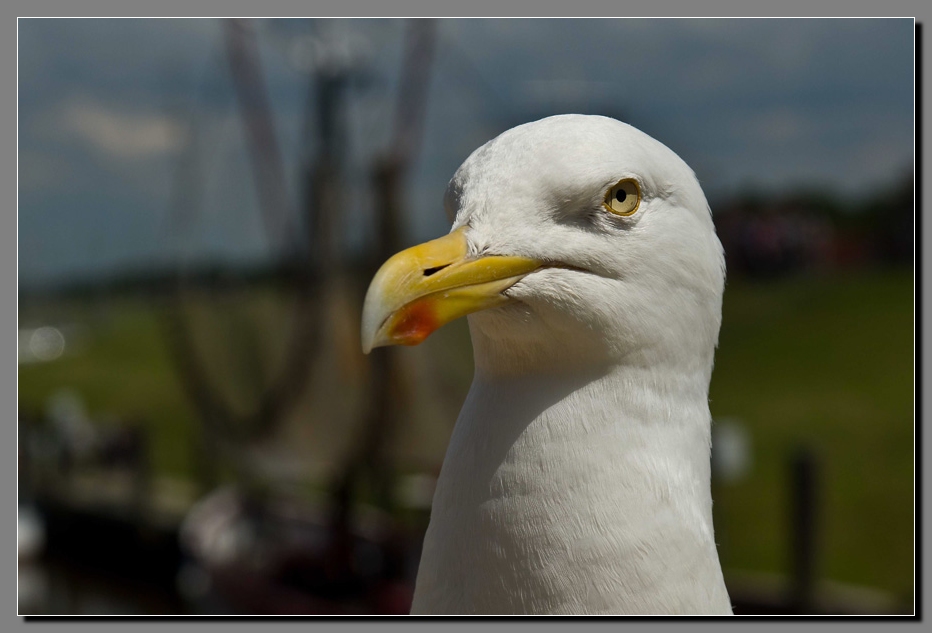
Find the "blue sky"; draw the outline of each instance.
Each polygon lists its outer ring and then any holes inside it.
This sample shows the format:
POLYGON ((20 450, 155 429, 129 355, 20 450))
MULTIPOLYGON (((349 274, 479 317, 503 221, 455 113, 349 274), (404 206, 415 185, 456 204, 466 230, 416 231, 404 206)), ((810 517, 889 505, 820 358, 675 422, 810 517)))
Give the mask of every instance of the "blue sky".
MULTIPOLYGON (((423 149, 408 192, 407 240, 431 239, 448 229, 440 201, 447 179, 474 148, 512 125, 558 112, 598 112, 627 120, 670 146, 694 168, 712 202, 746 188, 780 191, 802 186, 823 186, 853 200, 887 183, 911 167, 913 152, 913 25, 911 20, 444 20, 440 22, 423 149)), ((19 276, 24 284, 83 277, 192 259, 255 260, 268 256, 269 246, 259 216, 222 45, 222 26, 215 20, 81 20, 19 20, 19 276), (170 213, 171 175, 186 144, 180 113, 196 110, 203 177, 202 202, 192 225, 182 228, 170 213)), ((256 27, 279 136, 296 200, 295 176, 302 156, 313 149, 302 145, 300 129, 309 87, 298 53, 312 37, 352 50, 368 74, 349 94, 348 182, 365 183, 373 154, 387 145, 402 48, 404 22, 394 20, 258 21, 256 27)), ((373 192, 357 185, 348 187, 344 227, 349 245, 358 248, 366 244, 373 192)))

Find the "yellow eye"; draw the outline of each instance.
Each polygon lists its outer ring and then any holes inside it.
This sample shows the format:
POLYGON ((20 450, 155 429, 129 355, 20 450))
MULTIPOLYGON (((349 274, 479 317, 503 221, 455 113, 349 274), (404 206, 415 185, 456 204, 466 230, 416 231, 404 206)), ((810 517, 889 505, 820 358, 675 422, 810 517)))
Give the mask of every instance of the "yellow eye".
POLYGON ((633 215, 637 210, 641 199, 639 187, 636 181, 632 179, 624 179, 619 182, 610 188, 606 195, 604 206, 611 212, 617 215, 626 216, 633 215))

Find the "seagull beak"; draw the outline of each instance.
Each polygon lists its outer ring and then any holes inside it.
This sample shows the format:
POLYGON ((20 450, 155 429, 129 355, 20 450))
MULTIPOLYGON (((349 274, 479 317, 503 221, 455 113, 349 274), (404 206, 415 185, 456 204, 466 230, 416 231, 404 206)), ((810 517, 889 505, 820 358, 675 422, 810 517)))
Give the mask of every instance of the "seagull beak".
POLYGON ((361 337, 363 352, 368 353, 375 347, 390 345, 417 345, 444 324, 473 312, 502 305, 511 301, 501 293, 543 264, 539 261, 518 256, 494 256, 471 258, 467 256, 466 226, 440 238, 412 247, 393 256, 378 270, 368 289, 363 307, 361 337))

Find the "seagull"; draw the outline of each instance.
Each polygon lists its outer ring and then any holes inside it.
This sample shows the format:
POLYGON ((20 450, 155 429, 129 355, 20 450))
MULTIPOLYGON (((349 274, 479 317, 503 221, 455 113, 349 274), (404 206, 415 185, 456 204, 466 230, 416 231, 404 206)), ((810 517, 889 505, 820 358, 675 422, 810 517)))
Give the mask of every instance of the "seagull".
POLYGON ((436 487, 413 598, 412 614, 732 614, 714 538, 710 484, 710 418, 708 391, 720 326, 725 273, 723 250, 715 232, 708 203, 693 171, 670 148, 628 124, 607 117, 569 114, 546 118, 510 129, 474 151, 456 171, 446 191, 444 205, 453 222, 450 234, 391 256, 374 276, 363 304, 362 350, 385 345, 416 345, 450 320, 467 315, 474 352, 474 378, 452 434, 436 487))

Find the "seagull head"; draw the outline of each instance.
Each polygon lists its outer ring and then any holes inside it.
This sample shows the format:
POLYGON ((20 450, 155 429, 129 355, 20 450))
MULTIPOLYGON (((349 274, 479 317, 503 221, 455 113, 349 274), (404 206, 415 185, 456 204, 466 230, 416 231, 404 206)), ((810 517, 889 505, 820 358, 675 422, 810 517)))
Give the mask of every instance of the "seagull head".
POLYGON ((362 318, 363 351, 382 345, 418 344, 443 324, 468 314, 478 372, 517 374, 568 369, 584 364, 662 366, 677 365, 708 377, 718 336, 725 271, 722 247, 715 233, 708 204, 693 171, 669 148, 630 125, 602 116, 560 115, 512 128, 474 151, 452 177, 443 200, 454 225, 448 235, 397 253, 380 268, 367 291, 362 318))

